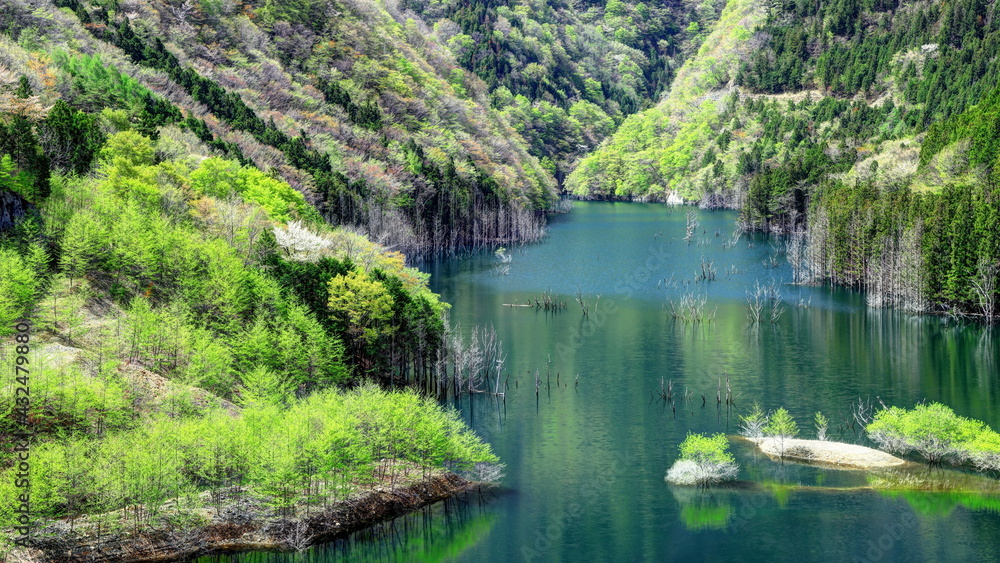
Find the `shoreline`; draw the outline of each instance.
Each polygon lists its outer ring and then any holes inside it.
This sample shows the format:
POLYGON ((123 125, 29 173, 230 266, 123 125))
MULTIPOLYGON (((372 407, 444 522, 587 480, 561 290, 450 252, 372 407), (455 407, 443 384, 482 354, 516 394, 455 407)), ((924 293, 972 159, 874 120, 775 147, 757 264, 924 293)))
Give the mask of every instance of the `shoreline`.
POLYGON ((900 467, 906 465, 907 461, 882 451, 858 445, 841 442, 787 438, 783 440, 774 437, 756 439, 745 439, 753 444, 768 457, 838 469, 855 470, 867 470, 900 467))
MULTIPOLYGON (((250 506, 237 507, 233 505, 225 506, 206 524, 192 528, 171 530, 157 529, 98 537, 66 531, 47 537, 34 539, 32 549, 18 548, 7 554, 3 560, 10 563, 36 563, 64 561, 115 562, 161 562, 186 561, 203 556, 254 551, 294 551, 342 537, 364 528, 405 514, 474 489, 483 484, 468 480, 454 473, 439 473, 395 488, 379 487, 354 495, 327 508, 313 513, 295 517, 266 518, 262 508, 250 506)), ((51 525, 42 531, 53 532, 51 525)))

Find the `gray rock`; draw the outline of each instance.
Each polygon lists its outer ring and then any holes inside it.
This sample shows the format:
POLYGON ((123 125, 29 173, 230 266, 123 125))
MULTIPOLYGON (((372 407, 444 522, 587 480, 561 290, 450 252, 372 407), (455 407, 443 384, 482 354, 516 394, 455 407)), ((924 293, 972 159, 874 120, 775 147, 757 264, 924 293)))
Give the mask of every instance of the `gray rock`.
POLYGON ((0 190, 0 231, 5 231, 13 228, 20 219, 35 209, 34 207, 17 193, 7 190, 0 190))

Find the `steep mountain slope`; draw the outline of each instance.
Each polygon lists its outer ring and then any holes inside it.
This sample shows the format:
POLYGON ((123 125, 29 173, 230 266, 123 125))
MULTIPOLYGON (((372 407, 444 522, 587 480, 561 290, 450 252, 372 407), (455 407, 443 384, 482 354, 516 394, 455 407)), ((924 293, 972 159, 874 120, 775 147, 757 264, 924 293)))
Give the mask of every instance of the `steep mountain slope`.
POLYGON ((480 77, 489 87, 492 105, 502 111, 530 144, 530 149, 561 182, 581 157, 594 148, 627 116, 650 105, 664 91, 685 58, 697 49, 725 4, 721 0, 665 2, 634 2, 595 0, 562 1, 490 0, 484 2, 407 0, 400 4, 432 23, 438 38, 450 48, 464 68, 480 77))
POLYGON ((568 178, 567 188, 581 197, 663 200, 672 192, 703 205, 740 208, 743 227, 793 234, 791 258, 799 281, 823 281, 869 288, 870 304, 982 315, 990 319, 996 315, 996 280, 1000 265, 1000 237, 989 221, 998 216, 998 193, 995 174, 997 117, 993 102, 1000 73, 1000 27, 994 1, 956 0, 947 3, 833 1, 813 3, 772 3, 755 9, 751 2, 729 1, 717 25, 697 55, 686 62, 663 103, 631 118, 568 178))
POLYGON ((715 139, 715 131, 729 124, 723 122, 726 109, 731 107, 733 99, 725 99, 733 90, 733 84, 742 56, 751 49, 750 31, 762 21, 764 13, 757 3, 744 0, 731 0, 697 53, 683 65, 666 96, 657 106, 628 118, 608 141, 592 154, 587 156, 568 179, 565 189, 580 197, 665 199, 670 191, 681 191, 688 199, 698 192, 692 172, 700 169, 707 144, 715 139))
MULTIPOLYGON (((867 4, 854 2, 821 2, 814 5, 772 4, 755 9, 749 2, 731 2, 696 57, 686 62, 663 103, 627 121, 605 145, 586 159, 567 183, 568 190, 585 197, 634 197, 660 199, 673 189, 692 201, 716 194, 727 194, 729 204, 738 206, 748 195, 751 179, 786 162, 805 159, 810 169, 809 185, 830 174, 849 173, 846 179, 866 178, 873 161, 882 162, 883 182, 915 183, 916 187, 941 186, 943 177, 918 175, 917 156, 922 133, 932 124, 972 106, 997 84, 1000 46, 993 2, 959 0, 943 5, 925 2, 867 4)), ((770 208, 749 219, 774 223, 770 208)))
MULTIPOLYGON (((182 108, 186 125, 225 154, 240 155, 265 170, 273 169, 310 200, 331 223, 358 225, 379 241, 411 253, 435 252, 469 244, 514 242, 538 237, 542 228, 536 213, 555 199, 553 178, 525 150, 523 141, 499 113, 489 107, 482 81, 459 68, 451 54, 437 44, 420 23, 367 0, 353 2, 239 3, 149 1, 56 2, 15 0, 4 5, 0 29, 20 46, 5 55, 4 66, 27 76, 32 87, 49 103, 60 95, 82 110, 93 106, 99 94, 86 69, 99 66, 115 69, 182 108), (98 64, 76 61, 91 55, 101 56, 98 64)), ((180 114, 148 107, 132 112, 132 118, 153 115, 147 129, 182 120, 180 114)), ((138 100, 122 95, 118 107, 135 106, 138 100)))

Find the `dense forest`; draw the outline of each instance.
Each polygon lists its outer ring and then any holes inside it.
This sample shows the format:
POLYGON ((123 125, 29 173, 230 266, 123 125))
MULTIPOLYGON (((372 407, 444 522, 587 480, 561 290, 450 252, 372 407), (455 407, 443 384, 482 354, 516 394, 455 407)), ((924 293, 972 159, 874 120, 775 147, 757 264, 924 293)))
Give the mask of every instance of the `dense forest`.
POLYGON ((76 108, 91 112, 140 104, 130 91, 113 100, 103 99, 100 81, 115 78, 90 76, 98 66, 127 77, 169 101, 158 105, 152 100, 134 115, 146 134, 163 125, 176 124, 190 130, 218 154, 278 175, 306 197, 330 223, 354 226, 381 243, 412 255, 447 251, 474 244, 535 240, 543 231, 539 213, 555 199, 554 182, 504 116, 490 106, 484 83, 457 66, 453 55, 428 37, 417 21, 369 2, 345 3, 226 4, 83 2, 67 0, 35 7, 31 2, 8 3, 0 16, 0 26, 9 40, 28 53, 44 53, 45 65, 33 71, 16 51, 5 55, 7 68, 25 75, 36 90, 44 90, 42 71, 52 74, 49 94, 63 97, 76 108))
POLYGON ((463 68, 481 78, 489 89, 491 105, 501 111, 529 144, 529 150, 561 183, 581 158, 592 150, 619 125, 625 117, 647 107, 667 89, 680 65, 698 47, 722 10, 723 2, 710 0, 699 3, 687 1, 671 4, 648 2, 599 1, 557 2, 492 0, 483 2, 407 0, 400 5, 422 16, 455 54, 463 68))
POLYGON ((998 213, 996 163, 998 39, 994 2, 960 0, 947 3, 854 2, 770 3, 729 2, 712 34, 682 69, 663 103, 626 120, 610 139, 585 159, 567 180, 567 188, 581 197, 663 200, 672 192, 703 206, 740 208, 743 228, 791 235, 788 254, 800 282, 827 282, 869 289, 869 303, 874 306, 894 305, 913 310, 996 317, 997 273, 1000 268, 1000 248, 993 225, 998 213))

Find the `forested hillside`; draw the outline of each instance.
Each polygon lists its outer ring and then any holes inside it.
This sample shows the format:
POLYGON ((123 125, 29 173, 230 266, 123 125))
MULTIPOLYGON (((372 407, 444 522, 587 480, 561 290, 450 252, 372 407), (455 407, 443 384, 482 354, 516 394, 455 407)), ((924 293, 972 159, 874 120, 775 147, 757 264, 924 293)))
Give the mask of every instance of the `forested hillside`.
POLYGON ((740 208, 744 227, 793 234, 790 256, 800 281, 824 281, 868 288, 871 304, 996 316, 996 279, 1000 264, 1000 241, 994 226, 998 211, 995 143, 998 121, 994 100, 1000 72, 1000 29, 993 2, 957 0, 953 2, 837 2, 756 4, 731 0, 717 25, 696 56, 688 60, 663 103, 625 121, 613 137, 582 162, 569 179, 566 187, 582 197, 665 199, 671 191, 703 205, 740 208))
POLYGON ((7 374, 29 374, 3 384, 0 405, 0 526, 8 529, 17 521, 14 449, 18 433, 30 433, 32 525, 66 517, 94 534, 183 530, 209 523, 204 510, 222 511, 222 500, 257 503, 286 517, 325 506, 384 481, 390 484, 497 460, 486 444, 468 430, 454 412, 412 391, 382 391, 363 382, 418 384, 428 391, 440 389, 448 361, 446 308, 399 249, 422 253, 534 239, 543 232, 540 211, 554 199, 554 183, 499 112, 488 108, 482 82, 458 68, 411 20, 398 22, 375 4, 326 5, 320 15, 298 5, 83 2, 5 2, 0 9, 0 363, 7 374))
POLYGON ((483 82, 458 67, 454 57, 428 34, 422 23, 374 2, 227 3, 80 1, 6 2, 0 20, 5 37, 20 48, 5 50, 5 67, 25 77, 49 105, 56 96, 91 114, 107 108, 125 110, 148 131, 174 123, 194 132, 219 153, 277 174, 314 204, 331 224, 356 225, 378 241, 409 253, 437 252, 471 244, 515 242, 537 238, 542 230, 538 213, 555 198, 553 179, 525 149, 521 138, 499 112, 490 108, 483 82), (127 80, 108 90, 104 72, 122 75, 174 105, 142 102, 127 80))
POLYGON ((583 156, 590 152, 629 115, 652 104, 667 89, 684 60, 695 51, 712 27, 725 3, 719 0, 670 2, 570 1, 489 0, 484 2, 404 0, 400 5, 419 14, 433 26, 438 39, 446 44, 466 70, 476 74, 489 86, 491 105, 501 111, 529 143, 531 153, 561 182, 583 156))

